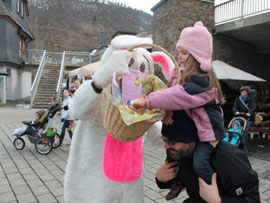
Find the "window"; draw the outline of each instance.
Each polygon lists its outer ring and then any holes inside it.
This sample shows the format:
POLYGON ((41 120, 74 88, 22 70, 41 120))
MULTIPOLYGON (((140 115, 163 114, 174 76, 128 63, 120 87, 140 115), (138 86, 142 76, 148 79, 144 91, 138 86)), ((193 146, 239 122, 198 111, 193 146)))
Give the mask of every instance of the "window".
POLYGON ((17 0, 17 12, 23 19, 24 15, 24 5, 25 7, 23 0, 17 0))
POLYGON ((24 4, 22 0, 21 1, 21 12, 20 13, 21 17, 24 17, 24 4))
POLYGON ((26 38, 24 36, 20 35, 19 36, 19 54, 22 55, 20 54, 25 53, 26 49, 26 38))
POLYGON ((107 45, 107 40, 106 33, 100 33, 98 36, 98 47, 100 47, 104 45, 107 45))
POLYGON ((20 9, 21 5, 21 0, 17 0, 17 13, 20 14, 21 8, 20 9))

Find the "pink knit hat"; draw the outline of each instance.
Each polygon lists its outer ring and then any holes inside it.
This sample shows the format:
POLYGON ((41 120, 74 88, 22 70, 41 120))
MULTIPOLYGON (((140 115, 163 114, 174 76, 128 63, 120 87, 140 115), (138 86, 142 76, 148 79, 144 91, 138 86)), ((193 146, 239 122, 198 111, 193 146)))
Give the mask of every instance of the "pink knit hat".
POLYGON ((200 67, 202 71, 207 72, 211 70, 212 55, 213 49, 213 43, 212 36, 205 26, 203 24, 201 21, 199 21, 195 23, 193 27, 188 27, 183 29, 181 33, 178 41, 176 45, 176 49, 180 47, 186 50, 200 63, 200 67))

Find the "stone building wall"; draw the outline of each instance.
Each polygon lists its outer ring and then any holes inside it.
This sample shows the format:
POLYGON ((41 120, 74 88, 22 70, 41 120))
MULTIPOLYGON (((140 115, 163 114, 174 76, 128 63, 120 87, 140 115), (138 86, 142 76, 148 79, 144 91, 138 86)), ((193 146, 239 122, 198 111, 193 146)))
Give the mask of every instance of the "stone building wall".
POLYGON ((256 50, 254 46, 245 43, 222 35, 216 35, 213 37, 214 41, 214 47, 213 60, 220 60, 231 65, 231 66, 236 67, 242 70, 255 75, 264 79, 268 81, 259 85, 266 88, 270 88, 270 55, 256 54, 255 50, 256 50))
POLYGON ((213 13, 214 9, 214 4, 205 2, 198 0, 168 0, 155 10, 154 9, 153 24, 153 41, 157 44, 161 45, 171 53, 175 55, 176 54, 175 49, 175 45, 179 37, 180 33, 182 29, 188 26, 193 26, 196 21, 202 21, 207 28, 211 31, 214 21, 214 17, 213 13))
MULTIPOLYGON (((198 0, 170 0, 164 1, 160 6, 154 9, 153 22, 153 42, 162 46, 175 56, 176 56, 175 46, 181 31, 184 27, 191 26, 197 21, 201 20, 211 33, 214 27, 214 4, 198 0)), ((220 60, 233 66, 248 72, 264 79, 270 81, 270 55, 260 55, 255 53, 255 47, 253 46, 236 40, 222 35, 213 35, 214 49, 213 60, 220 60)), ((266 82, 263 86, 270 88, 270 82, 266 82)))

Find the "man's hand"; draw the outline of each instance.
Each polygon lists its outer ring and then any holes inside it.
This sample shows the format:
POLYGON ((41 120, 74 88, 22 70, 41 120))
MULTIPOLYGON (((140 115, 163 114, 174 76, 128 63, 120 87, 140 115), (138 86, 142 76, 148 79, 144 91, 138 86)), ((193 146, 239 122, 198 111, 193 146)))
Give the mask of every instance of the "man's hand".
POLYGON ((250 118, 249 117, 252 115, 250 113, 246 113, 246 117, 250 118))
POLYGON ((158 181, 165 183, 171 180, 176 177, 178 171, 178 167, 173 167, 179 164, 178 163, 176 160, 175 162, 173 162, 167 163, 167 162, 162 165, 160 169, 156 172, 156 177, 158 181))
POLYGON ((207 184, 203 179, 199 177, 199 192, 201 197, 208 203, 221 203, 221 198, 220 198, 218 189, 216 179, 217 174, 215 172, 212 177, 212 184, 210 185, 207 184))
POLYGON ((239 113, 241 112, 236 112, 235 114, 236 116, 241 114, 239 113))

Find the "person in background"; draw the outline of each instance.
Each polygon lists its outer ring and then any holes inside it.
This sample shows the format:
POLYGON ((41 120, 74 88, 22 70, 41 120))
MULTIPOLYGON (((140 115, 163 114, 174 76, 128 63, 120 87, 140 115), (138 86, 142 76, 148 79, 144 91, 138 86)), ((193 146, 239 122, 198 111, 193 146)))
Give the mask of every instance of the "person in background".
POLYGON ((63 102, 62 106, 63 108, 61 114, 61 122, 63 122, 62 128, 60 136, 60 141, 61 145, 63 141, 64 140, 65 134, 66 128, 69 134, 71 140, 73 135, 72 130, 73 119, 71 117, 69 113, 69 109, 68 106, 72 99, 70 95, 70 94, 69 90, 65 89, 63 92, 63 102))
POLYGON ((256 105, 255 97, 251 95, 250 88, 251 87, 245 86, 244 86, 240 88, 240 96, 237 98, 236 99, 233 106, 233 112, 235 116, 242 116, 248 119, 247 126, 245 130, 244 134, 242 138, 243 145, 243 149, 246 153, 248 150, 248 133, 250 129, 254 123, 255 119, 255 115, 256 105))
POLYGON ((76 90, 80 87, 81 83, 81 80, 80 79, 76 79, 74 82, 74 87, 76 90))
POLYGON ((223 140, 230 143, 235 146, 236 146, 239 140, 242 133, 241 130, 241 124, 238 120, 234 120, 231 127, 225 134, 226 137, 223 140), (230 138, 231 135, 231 140, 230 138))

